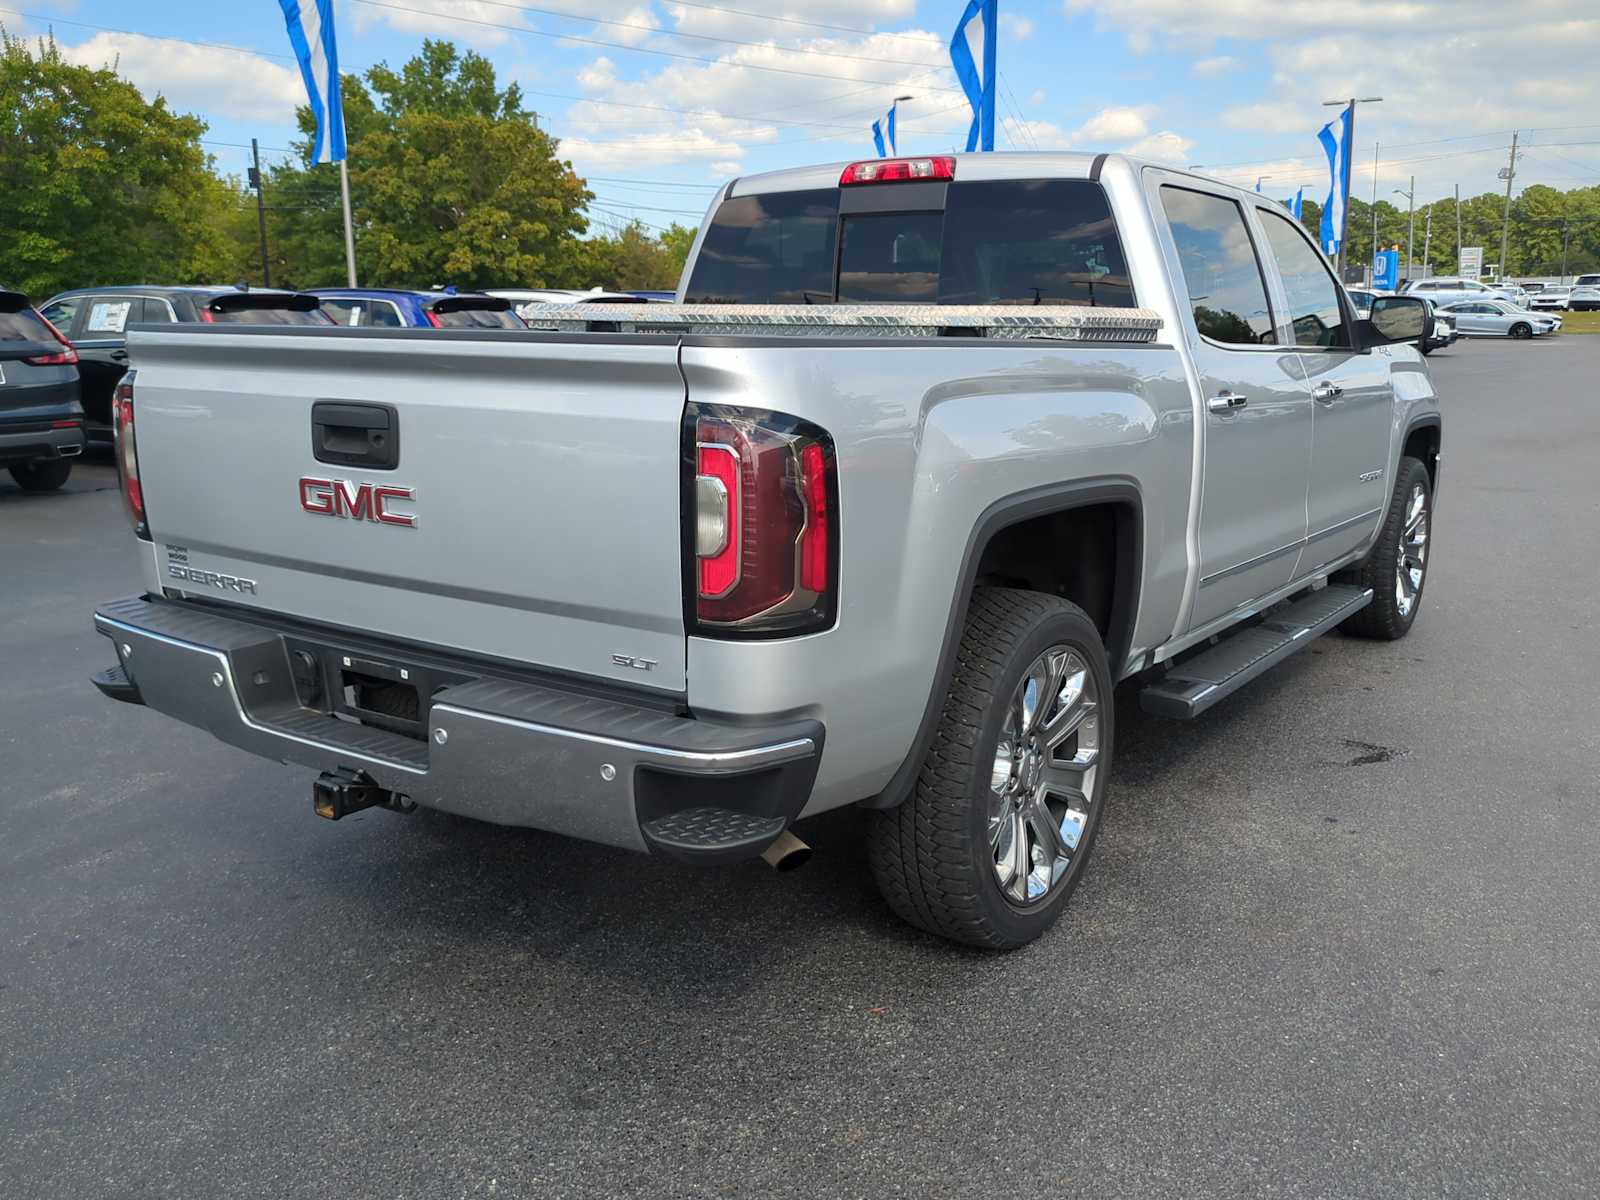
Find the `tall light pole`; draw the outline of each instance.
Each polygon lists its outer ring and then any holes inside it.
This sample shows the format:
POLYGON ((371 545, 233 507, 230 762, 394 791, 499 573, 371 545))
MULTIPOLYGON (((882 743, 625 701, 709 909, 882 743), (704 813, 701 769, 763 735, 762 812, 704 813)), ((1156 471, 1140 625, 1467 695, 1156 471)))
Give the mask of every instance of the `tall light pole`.
POLYGON ((1264 180, 1268 180, 1273 177, 1269 175, 1258 175, 1255 184, 1255 192, 1260 194, 1262 190, 1261 186, 1264 180))
POLYGON ((1514 131, 1510 152, 1508 166, 1499 171, 1499 177, 1506 179, 1506 189, 1503 216, 1502 238, 1500 253, 1499 276, 1502 280, 1509 274, 1507 258, 1507 249, 1509 226, 1509 216, 1517 155, 1518 132, 1514 131))
POLYGON ((1457 251, 1457 262, 1456 271, 1460 272, 1460 261, 1462 246, 1462 221, 1459 190, 1459 182, 1455 186, 1456 243, 1457 251))
POLYGON ((1376 209, 1378 189, 1379 159, 1380 144, 1375 141, 1371 207, 1372 229, 1371 250, 1370 254, 1375 270, 1378 239, 1378 214, 1376 209))
POLYGON ((1408 195, 1408 232, 1406 246, 1406 280, 1410 281, 1414 236, 1414 208, 1415 182, 1414 175, 1410 177, 1410 190, 1393 189, 1394 193, 1408 195))
POLYGON ((1383 97, 1352 97, 1346 100, 1323 101, 1323 106, 1346 106, 1348 111, 1348 123, 1343 151, 1343 165, 1342 178, 1339 182, 1343 199, 1341 206, 1341 220, 1339 232, 1339 248, 1336 258, 1336 273, 1342 283, 1348 218, 1348 200, 1350 192, 1351 166, 1351 156, 1354 145, 1356 106, 1360 103, 1374 103, 1382 101, 1383 97))
POLYGON ((1431 258, 1431 239, 1432 205, 1426 210, 1424 253, 1422 263, 1424 270, 1429 270, 1431 258))

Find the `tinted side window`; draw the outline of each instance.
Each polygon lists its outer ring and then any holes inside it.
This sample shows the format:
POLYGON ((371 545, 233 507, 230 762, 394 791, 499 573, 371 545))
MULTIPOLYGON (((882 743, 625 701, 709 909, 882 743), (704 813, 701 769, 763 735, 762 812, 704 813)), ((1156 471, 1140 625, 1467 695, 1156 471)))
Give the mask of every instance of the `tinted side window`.
POLYGON ((721 203, 702 242, 684 300, 689 303, 728 303, 797 304, 832 301, 838 200, 836 188, 736 197, 721 203))
POLYGON ((129 323, 171 323, 174 319, 167 304, 163 299, 148 297, 138 301, 134 315, 130 315, 129 323))
POLYGON ((1197 328, 1202 335, 1221 343, 1257 345, 1277 342, 1266 289, 1243 213, 1236 202, 1220 197, 1170 186, 1161 187, 1163 206, 1174 237, 1197 328))
POLYGON ((363 323, 364 307, 361 301, 345 298, 322 298, 319 306, 334 323, 343 326, 354 326, 363 323))
POLYGON ((1320 253, 1297 230, 1293 221, 1272 211, 1258 209, 1268 241, 1282 277, 1297 346, 1326 348, 1348 347, 1351 343, 1338 296, 1338 288, 1320 253))
POLYGON ((83 299, 79 297, 70 297, 46 305, 41 311, 43 316, 48 320, 66 337, 72 333, 72 325, 83 299))
POLYGON ((948 188, 943 233, 943 259, 938 301, 950 304, 1083 305, 1131 307, 1135 302, 1119 236, 1103 188, 1084 179, 955 182, 948 188))
POLYGON ((331 318, 322 313, 320 309, 300 310, 284 308, 227 308, 222 310, 210 309, 209 313, 212 323, 223 324, 260 325, 323 326, 330 323, 331 318))
POLYGON ((390 301, 376 300, 369 303, 364 316, 363 323, 376 327, 396 328, 401 327, 403 323, 397 306, 390 301))
POLYGON ((84 339, 109 338, 122 336, 134 305, 139 302, 132 297, 95 296, 86 298, 89 310, 82 333, 84 339))

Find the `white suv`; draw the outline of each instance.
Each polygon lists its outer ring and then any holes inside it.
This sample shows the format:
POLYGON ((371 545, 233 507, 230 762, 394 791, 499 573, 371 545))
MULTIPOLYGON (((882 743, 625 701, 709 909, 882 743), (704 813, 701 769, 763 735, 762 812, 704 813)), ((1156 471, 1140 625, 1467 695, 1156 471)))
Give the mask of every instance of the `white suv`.
POLYGON ((1508 290, 1487 285, 1477 280, 1454 277, 1443 277, 1410 282, 1401 290, 1405 294, 1419 294, 1433 300, 1437 305, 1445 306, 1464 301, 1493 300, 1506 300, 1521 305, 1520 301, 1508 290))
POLYGON ((1592 273, 1578 276, 1568 296, 1568 307, 1575 312, 1600 310, 1600 274, 1592 273))

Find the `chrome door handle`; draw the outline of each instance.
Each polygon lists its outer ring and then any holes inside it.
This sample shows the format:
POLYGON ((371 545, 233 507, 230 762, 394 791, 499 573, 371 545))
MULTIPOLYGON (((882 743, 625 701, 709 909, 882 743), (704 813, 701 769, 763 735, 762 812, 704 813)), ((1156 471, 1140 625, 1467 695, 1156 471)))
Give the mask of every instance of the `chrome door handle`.
POLYGON ((1339 385, 1325 381, 1317 384, 1314 388, 1312 394, 1314 400, 1324 404, 1330 404, 1336 399, 1343 394, 1343 388, 1339 385))
POLYGON ((1210 398, 1207 403, 1208 410, 1214 413, 1226 413, 1238 410, 1246 406, 1248 402, 1247 397, 1239 393, 1224 391, 1210 398))

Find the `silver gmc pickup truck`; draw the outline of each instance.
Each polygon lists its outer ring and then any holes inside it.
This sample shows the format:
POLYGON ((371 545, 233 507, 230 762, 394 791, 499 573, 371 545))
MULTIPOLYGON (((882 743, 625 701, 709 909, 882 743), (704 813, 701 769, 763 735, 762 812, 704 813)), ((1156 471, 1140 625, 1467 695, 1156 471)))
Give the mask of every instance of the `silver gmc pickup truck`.
POLYGON ((142 589, 95 614, 118 659, 95 683, 254 753, 318 770, 312 797, 321 816, 418 805, 700 864, 801 857, 794 820, 845 804, 869 808, 870 866, 891 908, 925 930, 983 947, 1018 947, 1054 923, 1080 879, 1104 811, 1113 762, 1114 688, 1125 684, 1153 714, 1190 719, 1334 626, 1361 637, 1401 638, 1415 619, 1425 577, 1442 420, 1418 343, 1431 332, 1420 298, 1381 297, 1360 321, 1310 237, 1277 203, 1212 180, 1112 154, 967 154, 823 166, 732 180, 716 194, 673 304, 535 307, 527 331, 165 326, 134 329, 115 411, 123 491, 142 549, 142 589))

